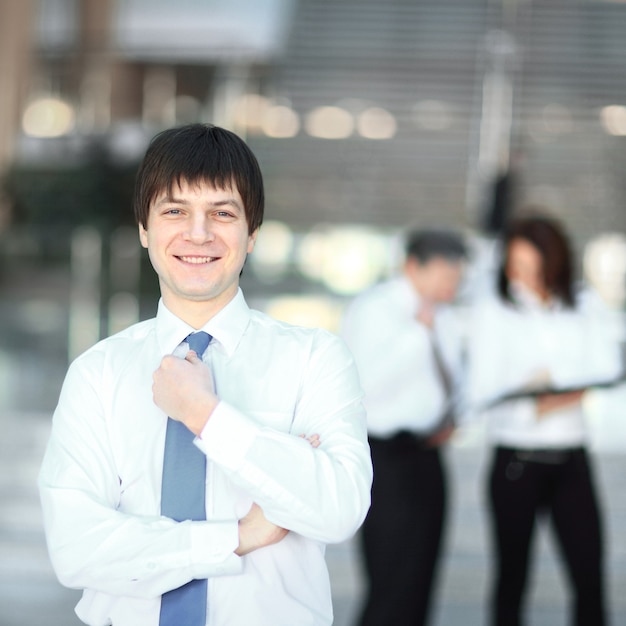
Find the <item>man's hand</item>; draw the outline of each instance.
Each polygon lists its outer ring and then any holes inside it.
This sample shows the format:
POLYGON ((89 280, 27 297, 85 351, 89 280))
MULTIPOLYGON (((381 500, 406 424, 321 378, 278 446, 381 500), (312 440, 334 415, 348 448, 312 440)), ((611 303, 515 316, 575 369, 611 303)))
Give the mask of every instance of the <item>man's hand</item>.
POLYGON ((304 439, 309 442, 312 447, 316 448, 320 446, 321 442, 320 438, 318 434, 314 434, 308 437, 304 434, 300 434, 299 437, 304 439))
POLYGON ((215 394, 211 372, 207 365, 202 362, 194 351, 189 351, 184 359, 170 355, 164 357, 159 368, 153 374, 153 397, 155 404, 165 412, 171 418, 184 423, 196 436, 200 434, 219 400, 215 394))
MULTIPOLYGON (((266 519, 261 508, 255 503, 254 503, 246 516, 239 521, 239 535, 240 543, 235 553, 240 556, 247 554, 259 548, 279 542, 287 535, 289 531, 270 522, 266 519)), ((302 434, 298 436, 309 442, 312 447, 317 448, 322 444, 319 435, 315 434, 308 436, 302 434)))
POLYGON ((456 429, 456 427, 452 424, 447 424, 437 431, 430 436, 427 440, 427 445, 430 447, 438 447, 443 445, 447 443, 452 437, 456 429))
POLYGON ((536 409, 537 417, 540 418, 547 416, 550 412, 574 405, 580 402, 585 391, 575 391, 561 394, 546 394, 539 396, 536 401, 536 409))
POLYGON ((261 508, 254 502, 251 508, 247 515, 239 521, 239 545, 235 552, 238 556, 243 556, 253 551, 263 547, 277 543, 287 535, 289 531, 270 522, 266 519, 261 508))

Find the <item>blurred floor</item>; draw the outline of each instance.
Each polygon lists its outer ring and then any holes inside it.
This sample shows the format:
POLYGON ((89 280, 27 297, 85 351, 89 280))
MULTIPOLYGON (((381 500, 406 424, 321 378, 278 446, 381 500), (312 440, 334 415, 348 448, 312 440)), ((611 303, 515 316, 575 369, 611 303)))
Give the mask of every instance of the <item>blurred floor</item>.
MULTIPOLYGON (((78 593, 64 589, 56 582, 47 559, 35 480, 49 429, 49 414, 5 411, 0 414, 3 436, 0 440, 0 592, 0 626, 76 626, 80 624, 73 612, 78 593)), ((478 626, 485 623, 484 600, 488 580, 489 562, 482 496, 483 451, 479 444, 465 449, 454 448, 449 451, 450 478, 454 489, 447 552, 443 567, 433 626, 478 626)), ((626 455, 619 452, 604 452, 597 455, 597 474, 606 513, 611 625, 626 624, 626 519, 626 455)), ((552 626, 566 624, 566 593, 553 549, 544 528, 537 545, 535 574, 530 602, 529 624, 533 626, 552 626)), ((331 572, 336 614, 335 626, 351 626, 359 607, 362 582, 357 544, 354 540, 328 548, 328 560, 331 572)))

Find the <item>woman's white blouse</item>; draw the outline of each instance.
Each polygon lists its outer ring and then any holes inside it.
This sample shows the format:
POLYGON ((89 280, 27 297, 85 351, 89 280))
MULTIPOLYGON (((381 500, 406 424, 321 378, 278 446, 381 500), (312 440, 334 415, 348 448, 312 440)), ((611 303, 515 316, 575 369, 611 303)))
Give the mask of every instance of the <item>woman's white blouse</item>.
POLYGON ((585 443, 586 432, 582 406, 578 404, 538 416, 534 398, 523 398, 489 406, 501 396, 528 388, 547 386, 557 389, 584 386, 617 378, 621 373, 622 367, 619 343, 614 335, 612 324, 608 323, 608 313, 594 293, 585 293, 579 298, 575 310, 555 303, 547 308, 526 293, 512 305, 491 296, 473 308, 468 335, 468 360, 467 399, 472 412, 487 415, 489 439, 499 445, 526 448, 547 448, 576 446, 585 443))

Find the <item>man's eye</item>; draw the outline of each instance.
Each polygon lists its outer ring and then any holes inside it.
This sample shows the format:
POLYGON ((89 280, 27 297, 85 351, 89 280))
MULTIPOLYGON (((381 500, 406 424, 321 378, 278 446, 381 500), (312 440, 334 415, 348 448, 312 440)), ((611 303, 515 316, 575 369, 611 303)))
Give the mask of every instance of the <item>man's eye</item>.
POLYGON ((218 211, 217 214, 220 217, 232 217, 232 215, 230 212, 226 211, 218 211))
POLYGON ((166 214, 172 215, 176 215, 180 214, 180 209, 173 208, 165 211, 166 214))

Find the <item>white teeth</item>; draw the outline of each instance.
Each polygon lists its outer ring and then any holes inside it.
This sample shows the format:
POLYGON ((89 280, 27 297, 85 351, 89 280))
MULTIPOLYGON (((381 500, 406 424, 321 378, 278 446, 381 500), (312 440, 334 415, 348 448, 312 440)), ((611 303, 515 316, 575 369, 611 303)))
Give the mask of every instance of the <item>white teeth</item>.
POLYGON ((185 262, 193 264, 204 264, 209 263, 215 259, 212 257, 190 257, 182 256, 181 259, 185 262))

